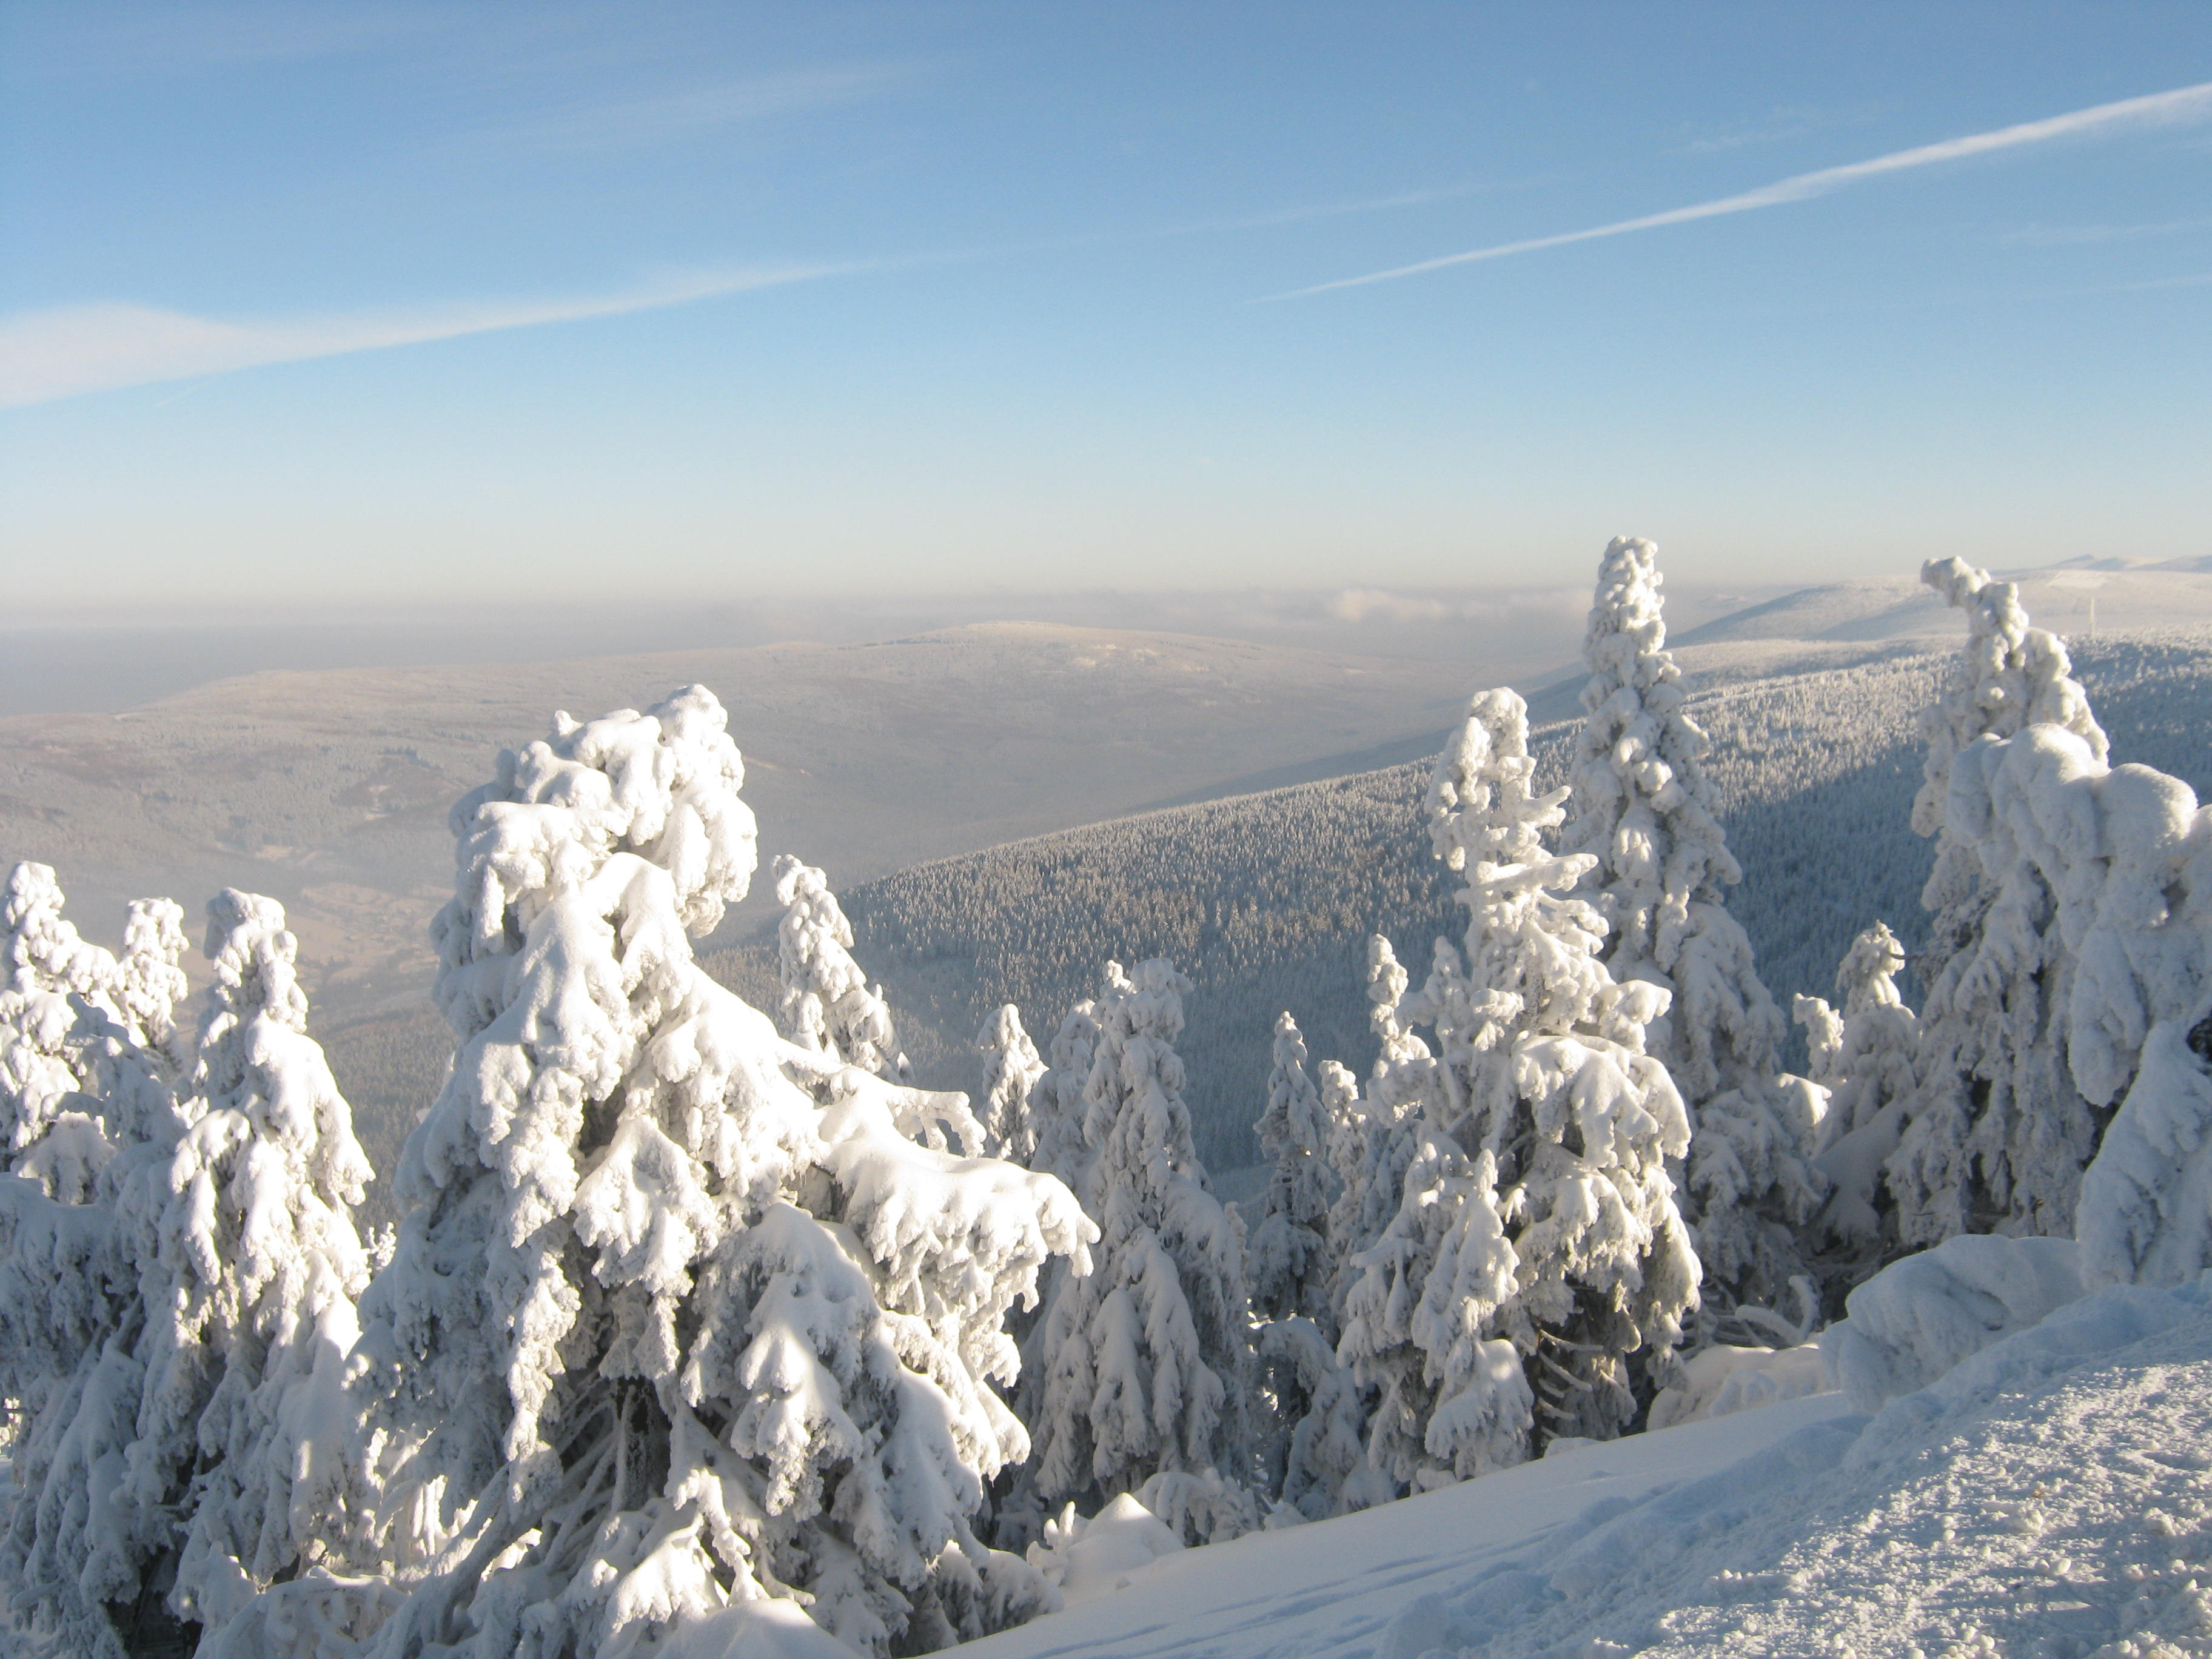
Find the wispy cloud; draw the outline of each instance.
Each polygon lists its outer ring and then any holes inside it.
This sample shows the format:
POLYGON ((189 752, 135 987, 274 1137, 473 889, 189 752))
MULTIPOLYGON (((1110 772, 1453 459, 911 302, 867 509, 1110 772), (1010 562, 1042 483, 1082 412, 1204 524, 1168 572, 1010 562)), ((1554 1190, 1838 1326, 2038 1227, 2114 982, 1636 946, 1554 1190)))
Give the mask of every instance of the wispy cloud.
POLYGON ((459 304, 330 315, 233 321, 125 303, 77 304, 0 317, 0 407, 22 407, 96 392, 227 374, 239 370, 550 324, 630 313, 869 269, 860 263, 685 273, 597 295, 459 304))
POLYGON ((1697 155, 1719 154, 1742 148, 1783 142, 1808 136, 1831 120, 1823 112, 1803 106, 1776 106, 1763 118, 1718 132, 1708 133, 1692 139, 1681 147, 1686 153, 1697 155))
POLYGON ((916 70, 902 65, 854 65, 795 70, 670 90, 646 96, 584 104, 483 134, 494 142, 551 150, 575 150, 643 145, 678 139, 734 125, 852 105, 882 94, 915 76, 916 70))
POLYGON ((2100 289, 2085 290, 2090 292, 2140 292, 2172 289, 2191 288, 2212 284, 2212 272, 2201 272, 2113 284, 2100 289))
POLYGON ((2195 219, 2125 225, 2028 226, 2002 234, 1996 240, 2007 245, 2037 246, 2088 246, 2145 240, 2191 232, 2212 227, 2212 219, 2195 219))
POLYGON ((1430 271, 1811 199, 1852 185, 1886 175, 2059 140, 2147 127, 2179 125, 2212 118, 2212 82, 2205 82, 1879 156, 1866 161, 1796 175, 1750 191, 1581 230, 1485 247, 1291 291, 1269 298, 1288 299, 1391 281, 1430 271))
POLYGON ((1476 181, 1443 186, 1410 189, 1377 197, 1291 206, 1224 219, 1200 222, 1176 228, 1170 234, 1191 234, 1268 228, 1334 217, 1402 210, 1515 186, 1490 181, 1476 181))
POLYGON ((248 0, 247 3, 174 8, 133 7, 120 15, 101 15, 82 5, 25 9, 17 27, 17 75, 100 79, 242 69, 376 51, 443 33, 455 20, 435 8, 382 4, 313 8, 248 0))
POLYGON ((610 293, 564 298, 508 300, 279 318, 228 319, 126 302, 79 303, 0 316, 0 409, 40 404, 94 392, 168 382, 197 381, 258 367, 660 308, 756 289, 860 272, 917 269, 1119 242, 1227 232, 1417 205, 1493 186, 1468 184, 1403 191, 1386 197, 1290 207, 1218 221, 829 264, 728 269, 675 274, 610 293))

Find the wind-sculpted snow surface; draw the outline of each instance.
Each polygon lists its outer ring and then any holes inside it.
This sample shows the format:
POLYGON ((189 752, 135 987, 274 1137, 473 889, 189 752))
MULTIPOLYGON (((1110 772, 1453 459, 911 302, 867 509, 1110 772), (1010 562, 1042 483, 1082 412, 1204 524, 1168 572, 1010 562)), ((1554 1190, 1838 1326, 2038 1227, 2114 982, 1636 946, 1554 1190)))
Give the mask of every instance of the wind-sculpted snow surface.
MULTIPOLYGON (((1050 1255, 1084 1258, 1093 1230, 1058 1182, 917 1145, 896 1127, 929 1115, 932 1098, 797 1042, 696 969, 689 943, 746 890, 755 856, 740 759, 714 696, 696 686, 652 708, 580 723, 561 715, 549 739, 501 756, 498 778, 456 805, 457 895, 438 920, 439 999, 461 1039, 449 1085, 406 1144, 399 1182, 406 1213, 393 1259, 368 1289, 356 1362, 375 1509, 354 1540, 354 1567, 407 1589, 373 1646, 378 1655, 629 1653, 670 1623, 701 1620, 730 1647, 783 1639, 793 1607, 862 1653, 936 1646, 1033 1610, 1047 1592, 1025 1565, 983 1550, 968 1528, 990 1474, 1026 1455, 1027 1437, 990 1386, 1012 1381, 1016 1357, 1000 1324, 1050 1255)), ((262 1598, 263 1636, 329 1584, 304 1583, 262 1598)))
POLYGON ((1203 1654, 1218 1659, 1538 1659, 1540 1656, 1954 1655, 2021 1654, 2136 1659, 2212 1651, 2212 1599, 2203 1589, 2212 1548, 2212 1282, 2166 1290, 2119 1287, 2089 1295, 1987 1346, 1927 1387, 1863 1417, 1831 1393, 1564 1454, 1367 1513, 1160 1559, 1127 1571, 1128 1586, 974 1647, 975 1659, 1155 1659, 1203 1654))
POLYGON ((1823 1366, 1859 1410, 1872 1412, 1887 1401, 1917 1390, 2002 1337, 2033 1326, 2083 1294, 2079 1254, 2074 1240, 1963 1234, 1893 1264, 1850 1292, 1846 1317, 1820 1334, 1823 1366))

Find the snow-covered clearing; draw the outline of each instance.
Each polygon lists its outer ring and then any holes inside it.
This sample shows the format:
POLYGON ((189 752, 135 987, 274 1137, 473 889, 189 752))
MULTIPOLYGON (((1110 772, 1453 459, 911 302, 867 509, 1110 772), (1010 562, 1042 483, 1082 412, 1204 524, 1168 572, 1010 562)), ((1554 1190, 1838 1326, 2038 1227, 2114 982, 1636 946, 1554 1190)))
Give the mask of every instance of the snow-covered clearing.
POLYGON ((1924 1654, 2124 1655, 2212 1652, 2212 1283, 2168 1291, 2121 1288, 2100 1292, 1978 1353, 1936 1383, 1865 1419, 1832 1392, 1595 1446, 1360 1514, 1166 1556, 1127 1575, 1127 1586, 962 1650, 977 1659, 1075 1659, 1200 1654, 1226 1659, 1420 1659, 1426 1655, 1924 1654))

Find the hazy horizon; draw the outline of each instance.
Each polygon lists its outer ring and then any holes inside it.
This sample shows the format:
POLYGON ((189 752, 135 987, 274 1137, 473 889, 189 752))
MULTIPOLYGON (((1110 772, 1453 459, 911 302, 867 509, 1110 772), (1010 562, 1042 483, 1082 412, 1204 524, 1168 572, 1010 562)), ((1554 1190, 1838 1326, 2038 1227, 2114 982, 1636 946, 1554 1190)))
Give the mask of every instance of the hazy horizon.
MULTIPOLYGON (((388 668, 547 661, 801 643, 859 645, 983 623, 1030 623, 1243 641, 1378 657, 1464 662, 1504 659, 1516 672, 1551 655, 1570 658, 1582 634, 1586 591, 1565 585, 1514 589, 1036 592, 843 596, 655 605, 491 607, 296 608, 289 611, 64 616, 0 623, 0 714, 114 712, 220 679, 269 670, 388 668)), ((1698 619, 1724 612, 1768 590, 1686 589, 1677 597, 1677 613, 1698 619)))

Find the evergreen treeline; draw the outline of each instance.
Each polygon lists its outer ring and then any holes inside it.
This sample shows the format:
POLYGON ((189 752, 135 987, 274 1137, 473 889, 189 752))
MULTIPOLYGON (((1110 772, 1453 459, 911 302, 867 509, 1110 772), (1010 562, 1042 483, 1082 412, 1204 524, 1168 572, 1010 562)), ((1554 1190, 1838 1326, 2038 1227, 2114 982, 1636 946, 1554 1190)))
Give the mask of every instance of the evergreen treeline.
MULTIPOLYGON (((1250 1079, 1265 1073, 1275 1013, 1291 1010, 1313 1048, 1363 1073, 1374 1058, 1373 1040, 1345 993, 1364 979, 1364 939, 1381 932, 1417 957, 1451 923, 1450 882, 1407 826, 1416 820, 1431 768, 1428 762, 1134 817, 930 863, 842 892, 860 956, 882 978, 916 1076, 938 1087, 977 1088, 971 1034, 993 1006, 1059 1011, 1091 991, 1102 961, 1170 956, 1194 982, 1182 1048, 1193 1059, 1188 1096, 1200 1156, 1223 1170, 1255 1163, 1250 1079)), ((1947 655, 1935 650, 1843 669, 1692 687, 1688 706, 1713 743, 1705 763, 1719 818, 1744 876, 1729 897, 1778 1003, 1832 992, 1837 966, 1860 931, 1886 919, 1916 952, 1923 925, 1918 901, 1934 851, 1909 825, 1923 752, 1912 720, 1933 697, 1947 655)), ((2118 752, 2212 791, 2212 750, 2203 744, 2197 712, 2212 705, 2212 667, 2196 634, 2075 640, 2069 648, 2118 752)), ((356 1106, 363 1145, 378 1170, 389 1170, 416 1106, 435 1091, 451 1050, 444 1022, 427 1010, 348 1024, 324 1034, 332 1067, 356 1106)), ((773 1006, 778 978, 773 936, 702 955, 707 971, 757 1006, 773 1006)), ((1575 724, 1560 721, 1532 732, 1531 750, 1547 787, 1565 781, 1575 724)), ((1806 1066, 1802 1032, 1791 1027, 1784 1062, 1806 1066)), ((368 1200, 374 1219, 391 1220, 381 1182, 368 1200)))
MULTIPOLYGON (((969 1036, 991 1008, 1010 1000, 1042 1018, 1089 994, 1102 960, 1170 957, 1194 983, 1182 1048, 1192 1061, 1188 1095, 1200 1156, 1219 1170, 1255 1163, 1251 1079, 1266 1074, 1275 1013, 1291 1011, 1312 1049, 1363 1073, 1375 1057, 1374 1040, 1346 993, 1364 980, 1364 939, 1381 932, 1414 963, 1453 925, 1452 882, 1413 834, 1431 768, 1425 763, 1122 819, 917 866, 842 893, 861 957, 884 980, 917 1075, 939 1087, 976 1087, 969 1036)), ((1826 994, 1854 937, 1885 918, 1917 949, 1932 848, 1910 828, 1923 751, 1912 722, 1932 699, 1948 656, 1933 651, 1853 667, 1695 689, 1687 706, 1713 744, 1705 763, 1719 819, 1744 875, 1729 904, 1750 936, 1762 976, 1784 1010, 1795 994, 1826 994)), ((2075 664, 2120 753, 2212 789, 2212 755, 2191 732, 2191 710, 2212 706, 2212 665, 2192 635, 2078 641, 2075 664)), ((1540 785, 1565 781, 1577 724, 1559 722, 1530 734, 1540 785)), ((773 955, 753 946, 708 955, 708 969, 736 987, 773 976, 773 955)), ((1802 1035, 1790 1028, 1784 1060, 1805 1065, 1802 1035)))

